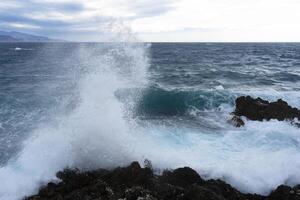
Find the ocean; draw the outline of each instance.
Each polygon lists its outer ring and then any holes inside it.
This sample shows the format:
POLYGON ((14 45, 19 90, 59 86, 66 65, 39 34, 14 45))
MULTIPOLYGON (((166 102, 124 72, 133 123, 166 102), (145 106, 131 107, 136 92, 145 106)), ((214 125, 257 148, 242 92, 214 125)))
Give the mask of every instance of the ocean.
POLYGON ((67 167, 82 169, 110 168, 126 165, 136 160, 142 163, 146 159, 150 160, 156 172, 160 173, 163 169, 187 166, 194 168, 204 178, 222 179, 243 192, 252 193, 267 194, 281 184, 294 185, 300 183, 300 130, 286 122, 281 122, 274 120, 261 122, 245 120, 247 124, 241 128, 234 127, 227 122, 235 107, 235 99, 243 94, 274 101, 281 98, 293 106, 300 108, 300 43, 294 43, 0 43, 0 178, 2 182, 0 193, 0 200, 17 200, 37 192, 40 186, 51 181, 58 181, 55 177, 56 172, 67 167))

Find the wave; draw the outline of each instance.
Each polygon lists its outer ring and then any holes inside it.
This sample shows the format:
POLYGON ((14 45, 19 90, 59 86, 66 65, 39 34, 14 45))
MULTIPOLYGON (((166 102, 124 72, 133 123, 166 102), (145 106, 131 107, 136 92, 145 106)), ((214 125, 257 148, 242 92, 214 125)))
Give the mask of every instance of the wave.
POLYGON ((17 47, 12 50, 17 51, 31 51, 35 49, 27 48, 23 48, 17 47))
POLYGON ((219 108, 222 104, 227 104, 233 107, 235 98, 237 97, 237 94, 233 94, 228 91, 220 90, 202 90, 194 91, 172 90, 166 90, 162 88, 152 87, 144 89, 119 90, 116 94, 121 101, 125 102, 133 98, 136 93, 139 93, 141 97, 137 103, 134 112, 138 115, 153 115, 160 116, 164 115, 168 116, 181 115, 189 114, 191 110, 195 109, 200 111, 209 110, 215 110, 219 108))
MULTIPOLYGON (((79 79, 75 89, 76 102, 72 104, 71 111, 55 114, 55 123, 49 122, 32 131, 31 136, 24 143, 21 151, 0 169, 0 180, 4 181, 0 189, 0 200, 16 200, 36 192, 40 186, 50 181, 58 181, 55 177, 56 172, 67 167, 75 167, 80 169, 111 168, 128 164, 134 160, 142 161, 146 158, 152 161, 156 169, 173 168, 189 166, 197 170, 205 178, 221 178, 240 190, 246 192, 266 194, 281 184, 295 184, 300 182, 300 147, 299 130, 285 122, 272 121, 268 122, 247 122, 245 127, 238 129, 227 125, 225 117, 218 112, 214 112, 212 117, 207 117, 224 104, 232 108, 237 91, 223 90, 199 90, 195 91, 171 90, 150 86, 147 73, 149 65, 147 53, 149 46, 142 43, 119 43, 117 44, 107 44, 105 53, 99 53, 97 46, 90 47, 83 45, 71 55, 79 59, 79 79), (185 127, 178 123, 183 115, 192 115, 192 110, 207 111, 200 119, 197 114, 197 120, 203 124, 196 128, 185 127), (175 116, 177 120, 166 124, 163 117, 159 124, 146 120, 144 124, 137 121, 134 115, 175 116), (218 130, 202 128, 207 124, 212 124, 217 122, 224 128, 218 130)), ((297 103, 298 94, 288 96, 297 103)), ((274 93, 269 98, 285 95, 274 93)), ((69 103, 75 102, 72 98, 69 103)))
POLYGON ((74 167, 83 169, 90 168, 103 167, 107 168, 127 164, 135 158, 132 156, 130 144, 133 144, 132 140, 134 139, 129 130, 128 123, 124 117, 126 111, 115 96, 115 93, 118 89, 137 84, 141 85, 146 84, 144 74, 148 66, 147 59, 144 59, 147 49, 147 45, 135 43, 121 44, 111 44, 105 54, 99 54, 97 47, 89 48, 84 44, 71 54, 80 60, 78 72, 80 79, 73 91, 76 103, 73 103, 74 99, 70 99, 72 111, 68 111, 69 108, 68 103, 63 102, 66 106, 66 112, 56 113, 55 122, 49 122, 32 131, 31 136, 23 143, 23 147, 16 157, 10 159, 0 170, 0 178, 5 181, 4 185, 0 189, 0 200, 16 200, 28 195, 33 194, 43 184, 51 180, 55 180, 55 173, 60 170, 67 167, 74 167))
POLYGON ((141 144, 137 143, 139 148, 146 147, 149 151, 142 151, 145 157, 151 159, 154 165, 163 168, 174 168, 178 167, 189 166, 195 169, 205 178, 209 179, 211 178, 224 180, 236 188, 243 192, 248 193, 268 194, 278 186, 282 184, 293 185, 298 184, 300 180, 300 161, 296 158, 300 156, 300 148, 299 130, 285 122, 279 122, 274 120, 269 122, 255 122, 247 121, 246 126, 240 129, 232 128, 227 128, 220 132, 214 132, 196 129, 188 129, 176 126, 174 123, 172 127, 166 127, 166 126, 147 128, 144 132, 141 144))

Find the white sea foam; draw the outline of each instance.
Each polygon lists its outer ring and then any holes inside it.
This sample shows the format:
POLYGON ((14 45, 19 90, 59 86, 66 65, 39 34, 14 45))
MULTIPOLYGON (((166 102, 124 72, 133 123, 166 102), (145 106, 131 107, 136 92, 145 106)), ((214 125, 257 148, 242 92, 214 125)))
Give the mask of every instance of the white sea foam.
POLYGON ((219 85, 214 88, 217 90, 224 90, 224 87, 221 85, 219 85))
MULTIPOLYGON (((0 179, 3 183, 0 189, 0 200, 16 200, 36 192, 41 185, 55 179, 55 173, 66 167, 75 167, 85 169, 101 167, 109 168, 121 165, 125 165, 134 160, 142 161, 146 158, 150 159, 158 169, 186 166, 194 167, 204 178, 221 178, 242 191, 247 192, 266 194, 281 184, 295 184, 300 182, 300 141, 299 130, 286 122, 271 121, 267 122, 247 122, 245 127, 238 129, 226 125, 226 119, 221 116, 216 123, 223 123, 224 130, 215 133, 175 126, 160 126, 152 124, 142 127, 129 118, 123 104, 115 97, 115 92, 121 88, 141 86, 146 85, 148 62, 146 54, 147 48, 144 44, 128 43, 112 45, 110 50, 106 54, 94 56, 86 47, 81 48, 75 56, 82 57, 83 62, 79 63, 87 71, 78 82, 78 95, 80 100, 72 112, 58 117, 59 124, 46 126, 33 131, 32 136, 24 143, 24 147, 18 156, 0 169, 0 179)), ((289 99, 293 98, 292 93, 289 99)))
POLYGON ((147 60, 145 57, 147 45, 134 43, 112 44, 110 51, 104 55, 98 55, 96 60, 91 51, 83 46, 78 50, 77 56, 82 57, 82 64, 86 69, 87 73, 79 80, 78 88, 80 101, 75 109, 70 113, 63 116, 57 116, 59 122, 56 126, 49 124, 49 126, 40 128, 34 131, 31 136, 24 144, 24 148, 15 159, 12 160, 0 169, 0 179, 4 181, 3 187, 0 188, 0 200, 15 200, 36 192, 39 186, 55 178, 55 173, 60 170, 66 167, 90 168, 97 167, 111 167, 127 164, 134 159, 133 149, 134 139, 129 130, 128 121, 124 119, 125 111, 122 104, 116 98, 115 93, 118 89, 137 84, 141 86, 145 84, 145 73, 148 66, 147 60))
POLYGON ((12 50, 17 51, 30 51, 34 49, 29 48, 25 48, 17 47, 12 50))
POLYGON ((250 120, 244 128, 238 129, 234 128, 223 131, 223 133, 214 134, 188 130, 175 128, 173 129, 157 128, 146 130, 143 141, 147 141, 147 144, 142 144, 152 151, 144 151, 146 157, 152 160, 154 165, 163 168, 171 168, 183 166, 190 166, 198 170, 198 172, 207 178, 221 178, 234 186, 244 192, 267 194, 281 184, 287 184, 292 185, 300 182, 300 163, 299 159, 300 153, 300 145, 299 129, 285 122, 272 121, 268 122, 250 122, 250 120))

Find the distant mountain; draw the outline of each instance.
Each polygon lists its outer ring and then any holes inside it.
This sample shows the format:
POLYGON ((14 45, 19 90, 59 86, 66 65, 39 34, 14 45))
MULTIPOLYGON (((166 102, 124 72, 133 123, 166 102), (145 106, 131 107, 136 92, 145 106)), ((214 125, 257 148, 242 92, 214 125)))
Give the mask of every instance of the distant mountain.
POLYGON ((38 36, 24 33, 13 31, 0 31, 0 42, 62 42, 61 40, 57 40, 42 36, 38 36))
POLYGON ((0 42, 19 42, 19 40, 10 36, 4 35, 0 35, 0 42))

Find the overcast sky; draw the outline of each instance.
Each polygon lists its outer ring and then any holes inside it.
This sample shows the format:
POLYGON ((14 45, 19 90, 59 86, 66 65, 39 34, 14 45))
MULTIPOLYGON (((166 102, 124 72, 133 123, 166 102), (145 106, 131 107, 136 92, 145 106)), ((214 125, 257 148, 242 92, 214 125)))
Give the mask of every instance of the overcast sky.
POLYGON ((101 41, 110 40, 111 32, 134 32, 142 41, 191 41, 206 42, 215 41, 219 42, 252 41, 296 41, 300 42, 300 0, 0 0, 0 30, 13 30, 47 36, 55 38, 77 41, 101 41))

